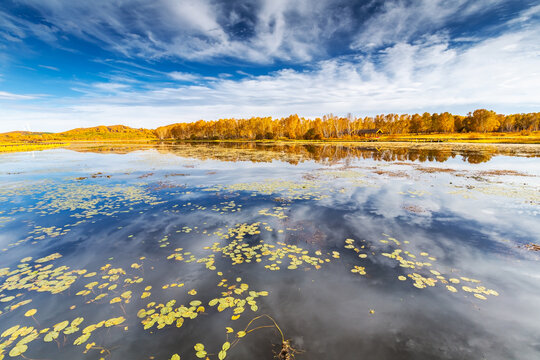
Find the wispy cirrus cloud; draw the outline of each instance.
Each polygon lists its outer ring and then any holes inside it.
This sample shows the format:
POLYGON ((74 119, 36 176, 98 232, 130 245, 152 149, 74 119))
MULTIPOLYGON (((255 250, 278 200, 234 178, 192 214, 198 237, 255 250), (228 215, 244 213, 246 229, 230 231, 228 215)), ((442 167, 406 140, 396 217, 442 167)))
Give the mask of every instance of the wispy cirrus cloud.
POLYGON ((19 41, 38 32, 37 28, 42 27, 43 36, 54 37, 58 32, 104 46, 111 50, 129 57, 141 57, 158 58, 172 56, 190 60, 209 60, 221 57, 234 58, 247 62, 266 63, 278 59, 294 61, 307 61, 325 52, 325 48, 322 44, 329 41, 340 31, 351 27, 352 4, 344 0, 311 2, 307 0, 292 1, 276 0, 247 0, 234 2, 203 0, 159 0, 151 2, 139 0, 126 0, 113 2, 106 0, 86 1, 20 0, 18 2, 38 11, 45 23, 54 25, 31 24, 4 13, 0 27, 5 29, 7 34, 19 41))
POLYGON ((60 71, 60 69, 56 67, 47 65, 43 65, 39 64, 38 66, 42 68, 54 71, 60 71))
POLYGON ((29 100, 36 99, 40 96, 34 95, 30 95, 16 94, 9 92, 4 91, 0 91, 0 100, 29 100))
MULTIPOLYGON (((464 24, 476 21, 484 14, 497 12, 498 7, 502 6, 499 16, 504 17, 509 0, 458 0, 450 2, 441 0, 424 0, 409 2, 400 0, 359 2, 348 0, 293 1, 277 0, 242 0, 233 2, 213 0, 158 0, 151 2, 140 0, 107 1, 15 0, 17 4, 25 5, 39 14, 41 21, 36 23, 0 11, 0 28, 5 38, 18 42, 33 36, 47 42, 60 41, 67 36, 92 43, 129 58, 142 57, 156 59, 175 57, 192 61, 210 61, 226 58, 255 63, 271 63, 275 61, 302 62, 317 60, 352 50, 368 51, 372 48, 415 40, 420 37, 447 30, 449 25, 464 24)), ((513 1, 520 4, 526 0, 513 1)))
POLYGON ((364 22, 361 25, 351 44, 351 48, 368 50, 372 48, 387 46, 398 43, 413 41, 424 36, 429 36, 435 33, 444 32, 451 23, 464 23, 471 18, 496 9, 496 6, 505 1, 499 0, 480 0, 476 1, 458 0, 453 1, 435 0, 419 0, 411 3, 404 1, 388 1, 381 4, 380 10, 376 12, 364 22))
POLYGON ((0 9, 0 35, 5 41, 19 43, 29 38, 34 38, 39 39, 45 42, 52 43, 57 40, 57 36, 58 28, 49 24, 37 23, 6 13, 0 9))

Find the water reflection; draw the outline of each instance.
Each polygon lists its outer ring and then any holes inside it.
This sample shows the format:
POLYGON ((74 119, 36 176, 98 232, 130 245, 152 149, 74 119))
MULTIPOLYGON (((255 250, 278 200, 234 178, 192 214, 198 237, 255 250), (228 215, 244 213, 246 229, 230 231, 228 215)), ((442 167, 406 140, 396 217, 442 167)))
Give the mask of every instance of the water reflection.
POLYGON ((0 344, 0 354, 48 359, 101 358, 171 359, 174 353, 185 359, 197 358, 196 344, 203 344, 209 358, 217 359, 226 342, 233 344, 225 356, 232 359, 272 359, 280 349, 281 335, 267 319, 258 320, 252 328, 264 326, 250 333, 244 329, 256 315, 269 314, 298 351, 297 359, 362 358, 393 359, 533 359, 539 356, 540 290, 537 285, 540 259, 532 244, 539 244, 540 171, 536 158, 494 154, 487 165, 469 162, 478 149, 435 153, 435 149, 374 149, 331 145, 182 144, 178 145, 119 146, 38 152, 34 162, 28 154, 10 154, 0 157, 0 344), (433 162, 445 159, 446 164, 420 164, 420 159, 433 162), (32 308, 37 313, 25 317, 32 308))
POLYGON ((172 144, 168 143, 152 144, 110 145, 112 144, 76 145, 70 147, 77 151, 84 151, 121 154, 146 149, 155 149, 162 153, 171 153, 184 157, 191 157, 204 160, 268 162, 279 160, 294 164, 312 160, 318 162, 328 164, 336 163, 344 160, 363 159, 369 159, 380 161, 444 162, 457 156, 468 163, 475 164, 489 161, 495 155, 540 157, 540 149, 534 145, 488 145, 466 144, 429 144, 384 143, 375 145, 365 144, 316 143, 306 144, 244 142, 240 143, 225 142, 213 143, 193 142, 172 144))

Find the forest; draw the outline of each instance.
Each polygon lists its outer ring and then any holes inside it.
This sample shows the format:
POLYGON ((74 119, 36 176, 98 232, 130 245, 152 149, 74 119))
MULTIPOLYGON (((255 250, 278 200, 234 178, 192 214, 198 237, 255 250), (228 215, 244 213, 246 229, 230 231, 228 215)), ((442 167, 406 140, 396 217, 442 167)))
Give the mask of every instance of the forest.
POLYGON ((154 130, 141 128, 137 129, 122 125, 100 126, 89 128, 80 128, 58 133, 34 133, 18 131, 0 134, 0 142, 30 142, 84 140, 127 140, 150 139, 169 140, 173 139, 186 140, 270 140, 278 139, 321 140, 354 140, 383 135, 434 134, 512 132, 525 134, 540 130, 540 112, 505 115, 484 109, 478 109, 465 116, 448 113, 394 114, 379 115, 372 117, 355 117, 351 115, 340 117, 329 114, 321 118, 309 119, 294 114, 284 118, 254 117, 247 119, 221 119, 213 121, 201 120, 189 123, 178 123, 160 127, 154 130))
POLYGON ((159 139, 208 139, 212 140, 231 139, 251 139, 255 140, 272 139, 300 139, 311 140, 334 139, 355 139, 373 135, 378 131, 383 134, 412 134, 486 132, 503 132, 536 131, 540 128, 540 113, 535 113, 504 115, 485 109, 479 109, 464 116, 456 115, 446 112, 440 114, 436 113, 429 113, 409 115, 405 114, 389 114, 372 117, 357 118, 350 115, 346 117, 338 117, 331 114, 321 118, 307 119, 294 114, 284 118, 276 119, 269 117, 253 117, 249 119, 222 119, 215 121, 199 121, 191 123, 179 123, 158 128, 154 131, 159 139))

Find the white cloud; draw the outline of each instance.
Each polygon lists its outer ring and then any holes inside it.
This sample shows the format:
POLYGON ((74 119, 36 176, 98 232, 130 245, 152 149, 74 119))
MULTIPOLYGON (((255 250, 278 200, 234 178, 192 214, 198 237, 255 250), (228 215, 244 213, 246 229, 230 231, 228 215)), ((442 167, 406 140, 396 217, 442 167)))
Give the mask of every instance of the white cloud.
POLYGON ((183 72, 179 72, 175 71, 173 72, 168 73, 169 77, 177 81, 179 81, 192 82, 197 80, 201 77, 197 74, 183 72))
POLYGON ((117 92, 121 90, 128 89, 130 85, 120 83, 108 82, 106 83, 95 83, 91 85, 96 89, 101 90, 107 92, 117 92))
POLYGON ((28 100, 35 99, 38 97, 35 95, 26 95, 16 94, 4 91, 0 91, 0 100, 28 100))
POLYGON ((531 7, 521 12, 517 17, 513 19, 508 22, 510 24, 525 24, 526 27, 528 22, 529 22, 536 17, 540 17, 540 5, 536 5, 536 6, 531 7))

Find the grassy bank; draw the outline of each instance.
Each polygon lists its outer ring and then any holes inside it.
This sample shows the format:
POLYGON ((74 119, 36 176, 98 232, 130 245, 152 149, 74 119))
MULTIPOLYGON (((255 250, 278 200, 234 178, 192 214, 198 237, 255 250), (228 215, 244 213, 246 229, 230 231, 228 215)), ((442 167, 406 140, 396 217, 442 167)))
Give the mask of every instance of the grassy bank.
POLYGON ((365 143, 407 142, 416 143, 437 143, 441 142, 448 143, 456 143, 517 144, 540 144, 540 132, 514 133, 510 132, 506 133, 494 132, 496 133, 459 133, 437 134, 404 134, 382 135, 370 137, 352 137, 348 136, 340 138, 334 138, 317 140, 295 139, 282 138, 257 140, 249 139, 218 139, 214 140, 206 139, 169 139, 155 140, 158 142, 164 141, 189 142, 247 142, 270 143, 280 142, 303 143, 342 143, 346 142, 365 143))
POLYGON ((17 152, 36 151, 49 149, 61 147, 69 145, 69 143, 0 143, 0 153, 13 152, 17 152))
POLYGON ((521 133, 511 132, 507 133, 495 132, 493 133, 460 133, 438 134, 414 134, 392 135, 383 135, 376 139, 372 139, 375 141, 389 141, 412 142, 440 142, 469 143, 498 143, 533 144, 540 144, 540 132, 525 132, 521 133))

